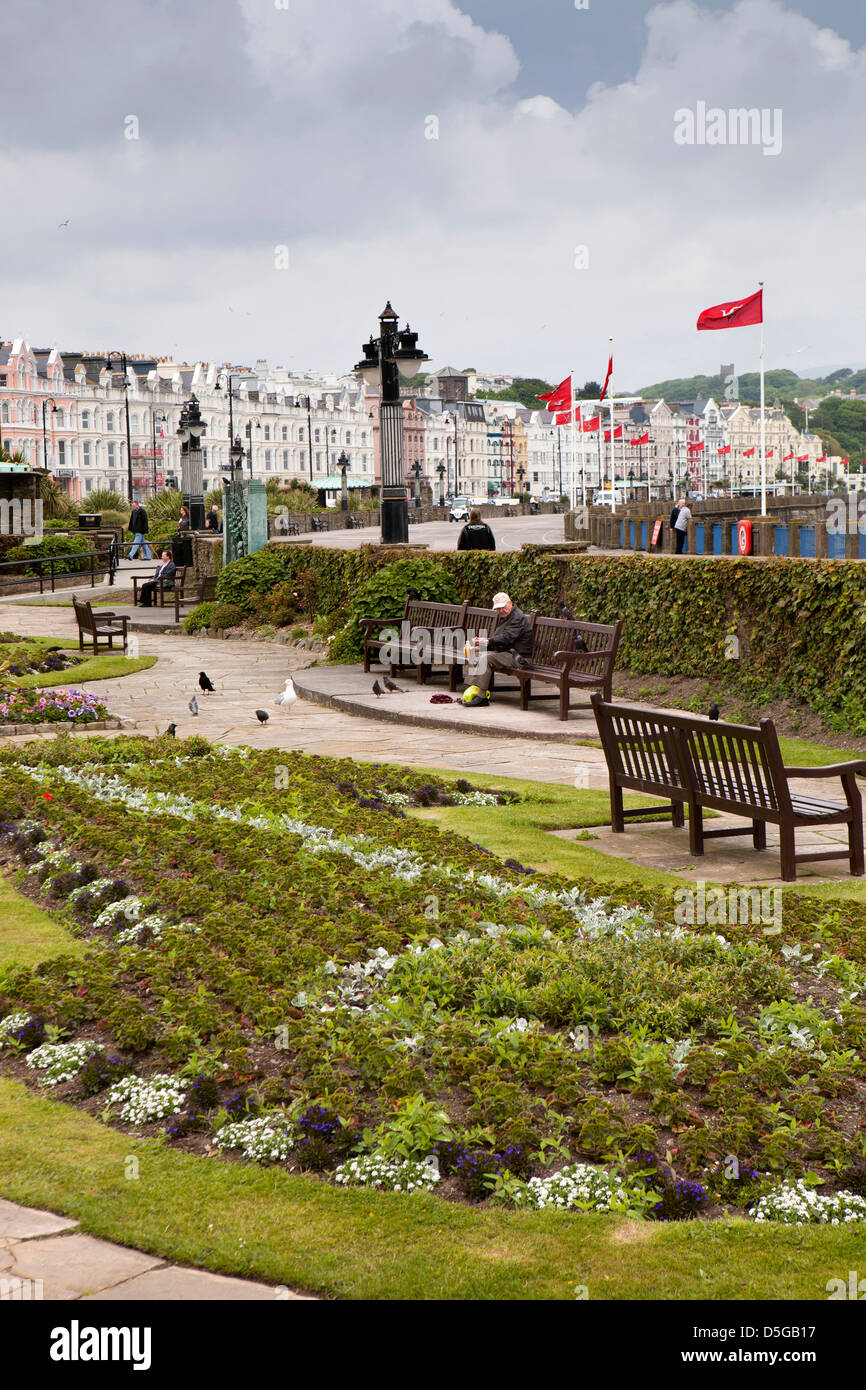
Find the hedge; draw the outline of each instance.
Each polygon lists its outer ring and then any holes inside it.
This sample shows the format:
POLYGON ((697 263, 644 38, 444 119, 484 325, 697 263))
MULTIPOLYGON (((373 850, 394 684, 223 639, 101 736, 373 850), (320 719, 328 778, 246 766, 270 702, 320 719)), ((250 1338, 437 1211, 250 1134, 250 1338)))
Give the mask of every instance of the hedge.
MULTIPOLYGON (((853 561, 678 559, 673 557, 554 555, 527 547, 519 552, 428 552, 425 559, 440 565, 452 578, 459 596, 487 606, 495 590, 506 589, 521 608, 555 615, 560 600, 587 621, 624 621, 619 664, 635 673, 739 680, 761 701, 787 696, 807 701, 832 727, 866 733, 866 568, 853 561)), ((394 557, 373 547, 344 551, 317 548, 272 547, 228 565, 218 578, 217 597, 250 612, 250 594, 283 582, 313 590, 318 616, 346 611, 364 580, 394 557)))

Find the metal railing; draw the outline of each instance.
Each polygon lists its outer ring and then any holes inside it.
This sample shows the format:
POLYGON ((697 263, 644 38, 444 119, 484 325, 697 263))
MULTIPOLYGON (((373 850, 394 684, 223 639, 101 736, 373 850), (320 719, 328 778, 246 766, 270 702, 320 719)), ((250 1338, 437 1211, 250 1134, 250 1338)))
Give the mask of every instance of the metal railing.
POLYGON ((0 562, 0 589, 12 585, 31 585, 38 579, 40 594, 45 592, 46 584, 50 585, 50 592, 55 592, 57 579, 80 577, 84 583, 89 573, 90 587, 96 587, 97 573, 101 579, 108 573, 109 584, 114 585, 118 564, 118 548, 114 540, 107 549, 74 555, 62 555, 47 557, 36 556, 24 560, 0 562), (15 572, 20 572, 25 564, 28 569, 36 568, 37 574, 23 574, 13 577, 15 572), (73 560, 77 562, 73 568, 62 569, 57 567, 70 564, 73 560), (81 562, 89 562, 89 567, 81 562), (104 563, 96 565, 101 559, 104 563))

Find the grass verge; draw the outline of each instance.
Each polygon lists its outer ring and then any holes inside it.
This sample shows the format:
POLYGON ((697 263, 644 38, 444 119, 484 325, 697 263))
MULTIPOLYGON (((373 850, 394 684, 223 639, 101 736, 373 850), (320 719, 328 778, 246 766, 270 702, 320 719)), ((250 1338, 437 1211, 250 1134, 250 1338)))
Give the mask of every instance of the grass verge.
POLYGON ((404 1196, 339 1189, 276 1169, 190 1156, 108 1128, 74 1108, 32 1094, 20 1083, 0 1078, 0 1191, 6 1199, 76 1217, 87 1233, 184 1264, 339 1298, 373 1300, 574 1300, 576 1285, 585 1285, 592 1300, 825 1299, 827 1280, 863 1263, 864 1235, 852 1229, 757 1227, 744 1220, 664 1225, 591 1215, 478 1209, 446 1203, 431 1195, 404 1196), (128 1178, 131 1157, 138 1159, 137 1179, 128 1178))
POLYGON ((6 878, 0 874, 0 968, 9 965, 31 967, 60 953, 82 955, 86 944, 72 935, 61 925, 50 917, 29 899, 15 890, 6 878))

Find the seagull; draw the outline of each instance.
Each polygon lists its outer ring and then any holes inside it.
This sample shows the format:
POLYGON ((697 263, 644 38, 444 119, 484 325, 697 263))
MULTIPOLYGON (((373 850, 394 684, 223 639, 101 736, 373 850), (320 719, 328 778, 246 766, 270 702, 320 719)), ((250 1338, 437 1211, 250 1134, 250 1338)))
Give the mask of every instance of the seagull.
POLYGON ((166 735, 174 738, 176 735, 176 723, 171 723, 168 727, 166 731, 166 735))
POLYGON ((213 693, 215 688, 210 679, 205 672, 199 672, 199 685, 201 690, 206 693, 213 693))
POLYGON ((372 688, 373 693, 379 698, 385 693, 377 678, 374 682, 372 688))
POLYGON ((396 693, 405 693, 396 683, 387 676, 384 676, 384 685, 389 692, 396 693))
POLYGON ((268 712, 257 708, 255 712, 256 716, 260 723, 264 725, 268 722, 269 716, 268 712))
POLYGON ((276 703, 279 705, 286 705, 290 708, 293 703, 297 700, 297 695, 294 689, 292 679, 288 678, 285 683, 285 689, 277 696, 276 703))
POLYGON ((708 712, 709 719, 713 721, 718 721, 720 718, 720 710, 718 704, 713 704, 708 712))
POLYGON ((194 693, 188 706, 193 716, 197 716, 199 712, 197 699, 194 693))
POLYGON ((67 227, 70 223, 70 219, 67 219, 59 224, 58 225, 58 230, 67 227))

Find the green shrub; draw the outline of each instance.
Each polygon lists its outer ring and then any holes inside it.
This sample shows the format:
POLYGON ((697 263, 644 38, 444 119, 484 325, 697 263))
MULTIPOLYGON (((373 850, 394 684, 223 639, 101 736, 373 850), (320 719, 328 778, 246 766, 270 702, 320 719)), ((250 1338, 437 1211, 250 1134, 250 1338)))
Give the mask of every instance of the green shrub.
MULTIPOLYGON (((59 574, 65 571, 75 572, 89 569, 90 563, 88 557, 91 552, 90 542, 83 536, 54 535, 45 537, 36 544, 18 545, 7 552, 5 559, 9 561, 30 561, 41 558, 56 557, 64 557, 64 563, 55 566, 55 571, 59 574)), ((37 575, 40 568, 28 564, 22 564, 21 569, 24 574, 37 575)), ((45 567, 46 574, 50 571, 45 567)))
POLYGON ((76 506, 76 510, 80 513, 102 513, 104 518, 104 513, 109 511, 123 514, 128 519, 130 509, 127 504, 126 498, 116 491, 111 489, 101 488, 86 495, 76 506))
POLYGON ((235 627, 242 623, 245 615, 236 604, 215 602, 212 606, 209 625, 219 630, 235 627))
POLYGON ((260 623, 280 627, 285 627, 295 622, 299 613, 299 604, 290 586, 284 582, 274 586, 268 593, 262 594, 257 593, 253 596, 252 607, 253 615, 260 623))
POLYGON ((187 633, 191 634, 201 629, 213 626, 212 619, 213 610, 219 606, 216 602, 210 601, 197 605, 183 620, 184 629, 187 633))
POLYGON ((358 622, 361 617, 374 617, 387 624, 399 622, 404 612, 408 588, 413 587, 421 598, 437 602, 456 603, 459 599, 454 580, 437 560, 424 557, 408 557, 382 567, 361 585, 351 603, 349 619, 341 631, 336 634, 331 651, 332 660, 348 662, 359 659, 363 652, 362 632, 358 622))

